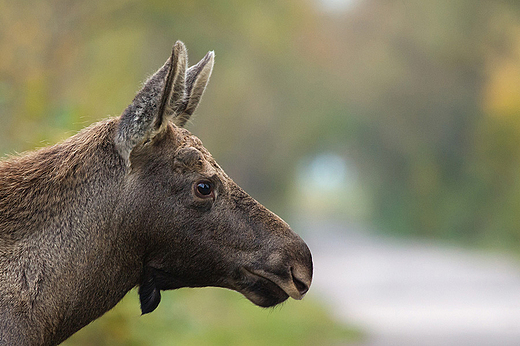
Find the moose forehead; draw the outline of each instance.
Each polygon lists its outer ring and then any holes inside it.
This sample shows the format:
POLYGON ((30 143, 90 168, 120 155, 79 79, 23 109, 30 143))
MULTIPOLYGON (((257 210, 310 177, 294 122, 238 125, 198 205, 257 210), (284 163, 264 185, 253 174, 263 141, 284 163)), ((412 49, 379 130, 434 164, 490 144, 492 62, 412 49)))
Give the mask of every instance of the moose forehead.
POLYGON ((157 172, 158 167, 174 167, 175 174, 181 174, 192 172, 207 177, 218 177, 222 181, 228 180, 227 176, 216 162, 210 153, 203 145, 200 139, 185 129, 169 123, 166 129, 153 141, 144 143, 136 150, 132 151, 130 158, 132 170, 140 172, 146 175, 152 172, 157 172))
POLYGON ((209 174, 214 175, 216 174, 221 175, 225 174, 209 152, 203 145, 202 141, 187 130, 183 128, 180 128, 170 123, 170 129, 169 133, 173 134, 175 139, 174 142, 167 143, 173 150, 173 157, 176 163, 178 163, 181 168, 207 175, 209 174))

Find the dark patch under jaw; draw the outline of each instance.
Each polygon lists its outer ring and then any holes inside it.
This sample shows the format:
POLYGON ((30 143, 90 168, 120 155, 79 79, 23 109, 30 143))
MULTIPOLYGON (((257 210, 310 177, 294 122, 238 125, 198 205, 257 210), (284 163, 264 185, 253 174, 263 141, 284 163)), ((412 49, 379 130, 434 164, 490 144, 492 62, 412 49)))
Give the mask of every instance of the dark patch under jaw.
POLYGON ((159 304, 161 299, 160 291, 156 284, 154 277, 149 271, 144 276, 143 281, 139 287, 139 294, 141 309, 143 315, 151 312, 155 310, 159 304))

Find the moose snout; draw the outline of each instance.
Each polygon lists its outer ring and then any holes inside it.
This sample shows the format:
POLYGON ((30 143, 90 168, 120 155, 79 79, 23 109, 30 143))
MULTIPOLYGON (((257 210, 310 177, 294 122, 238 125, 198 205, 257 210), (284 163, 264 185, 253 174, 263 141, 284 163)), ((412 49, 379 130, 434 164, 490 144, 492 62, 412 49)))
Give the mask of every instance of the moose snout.
MULTIPOLYGON (((293 259, 285 262, 278 263, 278 268, 282 268, 284 269, 275 269, 271 271, 267 270, 260 270, 255 273, 256 274, 272 281, 279 287, 289 296, 294 299, 298 300, 302 299, 309 289, 312 281, 313 268, 311 255, 307 248, 308 256, 304 259, 293 259)), ((276 255, 272 257, 282 257, 276 255)))
POLYGON ((239 210, 243 212, 239 217, 246 215, 244 224, 248 226, 250 232, 247 241, 251 250, 242 252, 239 266, 234 267, 236 271, 233 275, 232 288, 240 292, 255 304, 264 307, 269 307, 281 303, 290 297, 297 300, 302 299, 309 289, 312 281, 313 271, 312 255, 307 245, 300 236, 296 234, 286 222, 253 199, 236 185, 235 200, 239 210))
POLYGON ((302 299, 309 290, 312 280, 313 270, 312 255, 306 244, 298 236, 298 241, 294 242, 289 246, 285 247, 281 247, 269 255, 263 265, 256 266, 254 268, 244 268, 250 274, 268 281, 274 284, 288 296, 294 299, 298 300, 302 299))
POLYGON ((294 237, 292 242, 285 249, 285 254, 275 252, 268 260, 273 267, 283 268, 282 274, 272 278, 272 281, 276 283, 287 295, 294 299, 298 300, 302 299, 309 289, 312 282, 313 268, 312 255, 306 243, 297 235, 291 231, 294 237))

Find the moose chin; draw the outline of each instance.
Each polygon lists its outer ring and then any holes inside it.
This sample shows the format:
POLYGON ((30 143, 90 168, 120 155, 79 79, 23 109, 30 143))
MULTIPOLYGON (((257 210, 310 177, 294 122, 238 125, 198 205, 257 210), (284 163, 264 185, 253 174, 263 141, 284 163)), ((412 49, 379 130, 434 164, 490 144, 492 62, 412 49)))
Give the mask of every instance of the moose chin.
POLYGON ((197 107, 210 77, 214 61, 214 53, 210 52, 198 63, 188 68, 186 48, 182 42, 176 42, 169 59, 145 84, 121 115, 92 125, 61 143, 0 162, 0 345, 56 345, 116 305, 130 289, 138 286, 142 313, 152 312, 160 302, 160 291, 185 287, 217 286, 238 291, 256 305, 267 307, 281 303, 289 297, 300 300, 309 289, 313 272, 311 253, 304 241, 280 218, 248 195, 223 171, 199 140, 183 127, 197 107))

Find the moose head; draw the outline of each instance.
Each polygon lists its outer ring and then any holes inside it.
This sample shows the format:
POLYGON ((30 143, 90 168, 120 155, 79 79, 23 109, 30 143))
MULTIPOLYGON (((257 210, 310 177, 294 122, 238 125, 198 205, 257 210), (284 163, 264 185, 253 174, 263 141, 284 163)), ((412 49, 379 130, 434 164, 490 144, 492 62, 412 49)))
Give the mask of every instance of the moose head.
POLYGON ((136 225, 146 245, 143 273, 139 291, 143 314, 152 311, 159 303, 160 291, 182 287, 209 286, 225 287, 241 292, 255 304, 266 307, 280 303, 289 297, 300 300, 310 287, 312 273, 312 262, 310 252, 305 244, 284 221, 249 196, 223 171, 198 139, 182 128, 198 105, 213 68, 214 52, 209 52, 197 65, 187 68, 187 52, 183 43, 177 41, 170 58, 161 69, 151 77, 121 117, 115 143, 128 168, 124 195, 128 203, 127 220, 136 225))
POLYGON ((217 286, 238 291, 255 304, 264 307, 275 306, 288 298, 301 299, 309 289, 312 277, 312 255, 301 238, 280 218, 245 193, 220 167, 198 139, 183 127, 198 105, 213 69, 214 55, 211 51, 198 63, 188 68, 186 47, 177 41, 169 59, 145 84, 121 116, 94 124, 61 143, 0 162, 0 343, 26 345, 55 345, 111 308, 132 288, 138 286, 142 313, 149 313, 159 305, 161 291, 185 287, 217 286))

